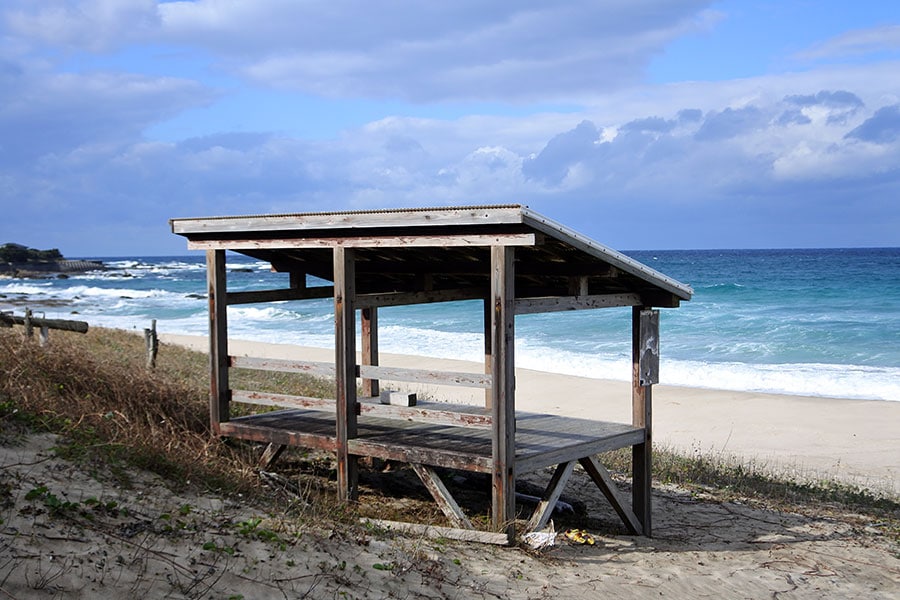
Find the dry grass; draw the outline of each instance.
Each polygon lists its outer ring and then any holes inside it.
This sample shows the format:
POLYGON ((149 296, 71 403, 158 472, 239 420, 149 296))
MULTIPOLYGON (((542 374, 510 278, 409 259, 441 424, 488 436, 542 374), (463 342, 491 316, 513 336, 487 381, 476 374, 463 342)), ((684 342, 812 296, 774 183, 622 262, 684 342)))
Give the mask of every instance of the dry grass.
POLYGON ((84 335, 55 331, 47 349, 25 339, 19 330, 0 330, 0 418, 6 426, 17 424, 65 435, 72 442, 63 450, 72 458, 101 458, 113 465, 123 462, 158 473, 174 483, 190 481, 204 482, 211 487, 230 487, 236 490, 252 487, 246 448, 226 444, 209 434, 207 393, 201 383, 207 359, 201 354, 168 347, 160 354, 157 370, 150 372, 144 366, 144 343, 138 336, 122 331, 95 329, 84 335))
MULTIPOLYGON (((190 481, 220 493, 253 493, 263 489, 255 465, 260 450, 256 445, 220 440, 211 434, 208 422, 207 386, 208 370, 206 355, 171 346, 161 348, 155 371, 145 369, 144 342, 138 335, 115 330, 93 329, 86 335, 55 332, 47 349, 25 340, 20 330, 0 329, 0 427, 8 431, 18 426, 64 434, 72 442, 63 450, 70 459, 101 460, 106 467, 135 466, 160 474, 175 484, 190 481)), ((742 463, 728 458, 700 454, 686 455, 663 449, 655 452, 654 474, 657 481, 674 484, 722 499, 747 498, 790 509, 824 505, 900 522, 900 503, 860 488, 830 481, 802 482, 772 475, 764 466, 742 463)), ((433 503, 412 475, 381 470, 377 464, 362 474, 364 498, 356 512, 382 518, 415 517, 426 520, 441 519, 433 503)), ((355 516, 335 508, 332 460, 295 449, 279 462, 279 468, 308 502, 301 503, 314 519, 355 516)), ((255 371, 234 372, 234 387, 325 397, 332 395, 332 383, 306 376, 255 371)), ((603 457, 610 470, 628 476, 630 469, 630 452, 616 452, 603 457)), ((127 484, 127 469, 121 468, 123 483, 127 484)))

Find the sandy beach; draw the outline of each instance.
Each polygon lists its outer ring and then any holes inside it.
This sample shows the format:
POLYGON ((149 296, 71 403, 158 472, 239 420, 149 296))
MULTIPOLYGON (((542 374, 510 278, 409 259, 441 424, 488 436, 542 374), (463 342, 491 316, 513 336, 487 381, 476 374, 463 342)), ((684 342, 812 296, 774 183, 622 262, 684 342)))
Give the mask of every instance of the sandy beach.
MULTIPOLYGON (((181 486, 134 467, 124 476, 101 462, 70 462, 53 450, 66 440, 13 427, 0 430, 0 592, 4 598, 183 598, 198 599, 339 598, 520 599, 669 598, 895 599, 900 588, 900 558, 895 519, 824 504, 797 506, 794 513, 760 499, 724 497, 710 490, 657 484, 653 491, 653 538, 627 535, 603 495, 582 470, 576 469, 561 500, 584 503, 594 544, 579 544, 558 533, 553 545, 539 551, 390 533, 352 521, 339 523, 317 517, 314 506, 301 503, 290 514, 233 494, 226 496, 183 481, 181 486)), ((658 444, 733 453, 743 457, 882 484, 894 475, 897 444, 890 432, 898 404, 797 398, 659 387, 655 399, 658 444), (881 446, 869 453, 856 439, 862 437, 881 446)), ((522 409, 628 420, 628 388, 622 383, 521 370, 517 375, 522 409)), ((230 353, 330 361, 332 350, 232 341, 230 353)), ((382 363, 478 371, 478 364, 382 354, 382 363)), ((161 352, 173 344, 205 349, 206 339, 164 336, 161 352)), ((467 400, 459 388, 415 390, 442 400, 467 400)), ((376 502, 414 502, 380 495, 373 489, 367 493, 376 502)), ((270 483, 264 483, 269 494, 284 493, 270 483)))
MULTIPOLYGON (((900 402, 793 396, 656 385, 653 389, 654 444, 686 451, 732 456, 803 478, 827 477, 895 495, 900 492, 900 402)), ((627 382, 579 377, 517 368, 516 385, 517 410, 612 421, 631 422, 630 386, 627 382)), ((231 339, 228 352, 237 355, 334 362, 333 350, 231 339)), ((473 362, 381 353, 380 364, 464 372, 482 372, 483 366, 473 362)), ((472 403, 484 402, 481 390, 443 386, 422 386, 407 388, 436 400, 472 403)), ((207 351, 207 339, 200 336, 162 335, 162 342, 207 351)))

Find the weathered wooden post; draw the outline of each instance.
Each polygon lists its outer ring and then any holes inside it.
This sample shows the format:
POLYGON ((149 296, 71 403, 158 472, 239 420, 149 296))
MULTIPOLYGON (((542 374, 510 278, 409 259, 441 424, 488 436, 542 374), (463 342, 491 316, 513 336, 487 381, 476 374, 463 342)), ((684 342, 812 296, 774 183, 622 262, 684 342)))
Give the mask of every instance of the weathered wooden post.
POLYGON ((491 297, 492 307, 491 332, 492 336, 491 355, 492 387, 491 391, 493 484, 492 503, 492 524, 495 529, 506 533, 510 544, 515 540, 515 445, 516 427, 515 404, 514 316, 514 248, 507 246, 492 246, 491 251, 491 297))
POLYGON ((158 320, 154 319, 151 322, 151 328, 144 328, 144 334, 147 352, 147 369, 154 369, 156 365, 156 360, 158 352, 159 343, 156 326, 158 320))
POLYGON ((24 317, 25 336, 29 339, 33 337, 32 311, 26 307, 24 317))
MULTIPOLYGON (((377 366, 379 362, 378 339, 378 315, 376 307, 361 308, 361 364, 369 366, 377 366)), ((374 397, 380 394, 378 379, 362 378, 362 395, 368 397, 374 397)))
POLYGON ((652 385, 658 382, 659 356, 659 311, 637 306, 632 311, 632 385, 633 425, 644 429, 645 435, 644 443, 632 446, 632 501, 633 511, 642 527, 642 534, 649 537, 652 529, 651 517, 652 505, 652 385))
POLYGON ((220 431, 220 423, 229 421, 231 393, 229 387, 229 366, 227 332, 227 306, 225 250, 207 250, 208 301, 209 305, 210 378, 210 418, 212 431, 217 435, 220 431))
POLYGON ((337 481, 339 499, 343 501, 355 501, 358 496, 358 467, 356 457, 349 453, 348 442, 357 435, 356 354, 355 329, 355 251, 336 244, 333 253, 335 333, 336 401, 337 481))

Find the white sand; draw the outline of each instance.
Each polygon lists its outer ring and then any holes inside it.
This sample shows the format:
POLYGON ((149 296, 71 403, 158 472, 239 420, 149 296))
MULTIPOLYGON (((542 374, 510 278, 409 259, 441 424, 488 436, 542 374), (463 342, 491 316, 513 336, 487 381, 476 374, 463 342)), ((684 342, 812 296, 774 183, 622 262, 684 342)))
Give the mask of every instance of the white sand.
MULTIPOLYGON (((740 392, 658 385, 653 387, 653 432, 655 445, 695 452, 732 456, 803 477, 829 477, 894 494, 900 493, 900 402, 852 400, 740 392)), ((518 369, 516 376, 516 403, 519 410, 602 420, 631 422, 630 383, 518 369)), ((230 354, 334 362, 334 350, 234 340, 230 340, 230 354)), ((381 353, 380 364, 466 372, 482 372, 483 366, 472 362, 381 353)), ((483 402, 484 391, 453 387, 418 386, 411 389, 435 399, 470 403, 483 402)), ((207 351, 207 338, 198 336, 162 335, 162 342, 207 351)))

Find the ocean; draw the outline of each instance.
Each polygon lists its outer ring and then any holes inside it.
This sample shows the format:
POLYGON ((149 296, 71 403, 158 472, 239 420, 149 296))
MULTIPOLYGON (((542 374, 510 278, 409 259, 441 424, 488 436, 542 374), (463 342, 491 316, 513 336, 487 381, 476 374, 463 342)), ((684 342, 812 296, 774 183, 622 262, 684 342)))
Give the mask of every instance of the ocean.
MULTIPOLYGON (((900 401, 900 248, 854 249, 635 251, 626 254, 694 288, 694 298, 677 309, 661 309, 661 384, 813 396, 900 401)), ((0 309, 21 312, 24 306, 47 318, 76 318, 97 326, 143 331, 155 318, 160 333, 207 335, 205 255, 200 253, 174 257, 98 257, 110 270, 76 274, 64 279, 0 279, 0 309)), ((630 378, 630 308, 519 316, 516 320, 516 366, 560 373, 624 380, 630 378)), ((460 302, 379 310, 381 351, 482 361, 481 302, 460 302)), ((332 301, 316 300, 229 307, 229 331, 231 338, 333 348, 332 301)), ((228 254, 229 291, 287 287, 288 275, 270 272, 269 264, 236 254, 228 254)))

